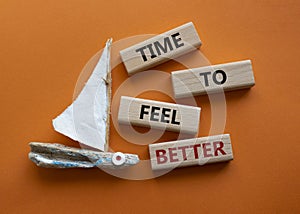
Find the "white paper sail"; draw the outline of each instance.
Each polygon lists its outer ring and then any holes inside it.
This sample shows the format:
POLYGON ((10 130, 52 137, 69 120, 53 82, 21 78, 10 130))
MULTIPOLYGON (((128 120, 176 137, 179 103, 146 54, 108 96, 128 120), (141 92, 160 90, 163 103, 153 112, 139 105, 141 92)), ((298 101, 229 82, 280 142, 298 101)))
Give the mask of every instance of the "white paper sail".
POLYGON ((55 130, 83 144, 103 151, 107 151, 109 139, 109 121, 111 94, 111 79, 110 56, 110 47, 113 39, 109 39, 106 44, 101 57, 81 92, 74 102, 61 114, 53 120, 53 125, 55 130))

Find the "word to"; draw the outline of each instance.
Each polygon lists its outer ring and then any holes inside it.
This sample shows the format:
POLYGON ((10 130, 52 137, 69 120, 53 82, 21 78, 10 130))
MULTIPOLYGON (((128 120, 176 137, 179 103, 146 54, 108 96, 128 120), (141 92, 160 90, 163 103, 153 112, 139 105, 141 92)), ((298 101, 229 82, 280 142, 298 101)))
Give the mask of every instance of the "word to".
POLYGON ((241 61, 223 64, 209 66, 196 68, 191 69, 187 70, 176 71, 171 73, 172 85, 175 96, 175 98, 179 98, 191 96, 202 95, 208 93, 213 93, 249 88, 255 85, 254 75, 253 74, 251 60, 244 60, 246 61, 241 61))

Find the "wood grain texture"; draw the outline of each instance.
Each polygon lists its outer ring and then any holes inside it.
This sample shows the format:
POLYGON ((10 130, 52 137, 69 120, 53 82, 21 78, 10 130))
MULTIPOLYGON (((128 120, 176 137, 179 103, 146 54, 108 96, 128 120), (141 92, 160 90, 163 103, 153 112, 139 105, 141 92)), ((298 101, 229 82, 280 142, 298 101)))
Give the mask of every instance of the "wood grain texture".
POLYGON ((28 145, 30 145, 31 151, 28 155, 29 159, 33 161, 37 166, 49 168, 84 168, 101 167, 113 169, 132 166, 138 163, 139 161, 138 155, 132 154, 126 154, 119 152, 114 153, 108 152, 101 152, 93 150, 87 149, 83 149, 71 147, 60 144, 54 143, 50 143, 32 142, 28 145), (115 160, 118 155, 120 160, 115 160))
POLYGON ((138 126, 155 128, 156 129, 164 129, 169 131, 180 132, 193 135, 197 135, 200 121, 200 114, 201 108, 197 107, 176 104, 151 100, 142 99, 123 96, 122 95, 120 103, 118 118, 119 123, 128 125, 130 124, 138 126))
POLYGON ((253 74, 252 65, 250 60, 241 61, 223 64, 208 66, 185 70, 177 71, 172 72, 171 76, 173 89, 175 98, 179 98, 191 96, 202 95, 208 93, 216 93, 218 92, 236 90, 251 87, 255 85, 254 75, 253 74))
POLYGON ((190 22, 185 24, 166 32, 151 38, 147 40, 132 46, 120 51, 121 58, 125 65, 127 71, 129 75, 145 70, 172 59, 194 50, 200 46, 201 42, 196 30, 192 22, 190 22))
POLYGON ((218 135, 198 138, 167 142, 149 145, 149 150, 151 161, 151 165, 153 170, 157 170, 188 166, 201 165, 212 163, 228 161, 233 159, 233 155, 231 143, 230 136, 229 134, 218 135))

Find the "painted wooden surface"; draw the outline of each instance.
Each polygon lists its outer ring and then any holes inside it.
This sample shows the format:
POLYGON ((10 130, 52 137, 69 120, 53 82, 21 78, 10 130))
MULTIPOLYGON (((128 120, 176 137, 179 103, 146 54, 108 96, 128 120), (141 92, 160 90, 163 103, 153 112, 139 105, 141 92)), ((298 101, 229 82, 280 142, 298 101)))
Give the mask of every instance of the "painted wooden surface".
POLYGON ((145 70, 172 59, 194 50, 200 46, 201 42, 193 23, 191 22, 185 24, 166 32, 151 38, 147 40, 132 46, 120 51, 120 54, 129 75, 145 70))
POLYGON ((167 169, 172 168, 190 166, 199 165, 203 165, 209 163, 214 163, 219 162, 228 161, 233 159, 233 155, 231 143, 230 136, 229 134, 222 134, 224 135, 219 135, 197 138, 175 141, 153 144, 149 144, 149 150, 151 161, 151 165, 153 170, 167 169))
POLYGON ((194 135, 197 134, 200 121, 200 114, 201 108, 197 107, 176 104, 151 100, 122 96, 120 103, 118 118, 119 123, 128 125, 130 124, 138 126, 149 127, 160 129, 165 129, 169 131, 181 132, 194 135))
POLYGON ((249 88, 255 85, 254 75, 253 74, 252 65, 250 60, 241 61, 223 64, 208 66, 172 72, 171 77, 172 81, 172 85, 175 97, 179 98, 198 95, 202 95, 208 93, 214 93, 222 91, 228 91, 241 89, 245 88, 249 88))

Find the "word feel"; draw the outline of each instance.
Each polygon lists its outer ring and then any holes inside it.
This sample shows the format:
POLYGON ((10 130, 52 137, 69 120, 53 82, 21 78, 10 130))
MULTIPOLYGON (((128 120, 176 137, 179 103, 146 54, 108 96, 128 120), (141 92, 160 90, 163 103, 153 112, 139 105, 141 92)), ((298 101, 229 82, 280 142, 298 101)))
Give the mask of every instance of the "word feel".
POLYGON ((149 115, 149 120, 151 121, 155 121, 165 123, 170 123, 176 125, 180 125, 180 122, 176 120, 177 109, 173 109, 162 107, 146 105, 142 104, 141 107, 140 113, 140 117, 139 118, 143 120, 144 118, 145 120, 145 115, 149 115))

